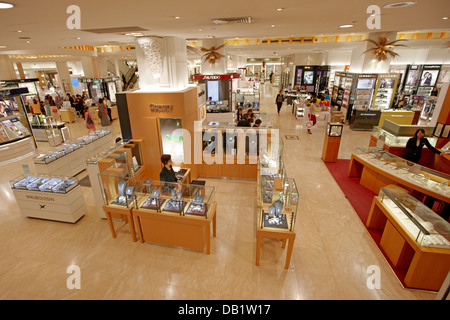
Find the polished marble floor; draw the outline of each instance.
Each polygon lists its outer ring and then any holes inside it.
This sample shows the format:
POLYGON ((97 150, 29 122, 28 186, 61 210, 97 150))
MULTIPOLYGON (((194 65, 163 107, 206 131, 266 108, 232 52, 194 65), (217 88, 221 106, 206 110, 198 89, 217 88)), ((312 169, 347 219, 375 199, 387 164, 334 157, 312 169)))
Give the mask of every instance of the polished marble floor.
MULTIPOLYGON (((22 173, 22 164, 28 164, 33 171, 33 164, 30 158, 0 168, 0 187, 2 203, 0 213, 0 299, 228 299, 364 299, 403 299, 422 300, 435 299, 436 293, 405 289, 401 285, 321 159, 325 128, 325 121, 320 120, 311 135, 307 134, 303 119, 295 119, 289 108, 283 107, 280 117, 276 113, 275 96, 278 89, 266 84, 262 89, 261 110, 272 116, 281 135, 297 135, 299 140, 285 140, 284 159, 288 175, 296 179, 300 194, 300 199, 296 224, 296 238, 289 270, 284 269, 286 251, 277 240, 263 239, 260 266, 255 266, 256 244, 256 182, 207 178, 207 185, 216 186, 217 216, 217 237, 211 240, 211 255, 183 249, 147 243, 132 242, 127 225, 120 227, 117 239, 112 239, 106 220, 100 219, 95 210, 93 195, 89 187, 82 187, 88 214, 75 224, 55 222, 22 217, 8 182, 22 173), (70 275, 66 269, 71 265, 79 266, 81 274, 81 288, 69 290, 66 283, 70 275), (381 289, 368 289, 367 280, 370 275, 367 271, 370 266, 376 266, 380 269, 381 289)), ((346 125, 338 158, 349 158, 356 145, 368 145, 370 132, 353 132, 346 125)), ((74 138, 86 134, 84 124, 80 121, 70 125, 74 138)), ((114 135, 121 136, 118 121, 114 121, 111 127, 114 135)), ((39 143, 39 151, 48 149, 47 143, 39 143)))

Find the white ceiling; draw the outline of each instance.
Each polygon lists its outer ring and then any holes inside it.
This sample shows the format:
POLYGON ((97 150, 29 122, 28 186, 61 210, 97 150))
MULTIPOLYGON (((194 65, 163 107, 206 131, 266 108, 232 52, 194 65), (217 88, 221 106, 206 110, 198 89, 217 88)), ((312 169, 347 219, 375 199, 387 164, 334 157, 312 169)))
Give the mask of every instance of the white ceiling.
MULTIPOLYGON (((190 39, 203 39, 210 35, 219 38, 253 38, 340 34, 373 32, 367 29, 366 22, 369 16, 366 12, 368 6, 375 3, 380 6, 399 0, 323 0, 315 1, 293 0, 240 0, 216 1, 194 0, 129 0, 125 1, 111 0, 34 0, 4 0, 15 5, 14 9, 0 10, 0 46, 7 46, 0 53, 11 53, 17 50, 52 50, 61 46, 86 45, 98 45, 116 42, 123 43, 135 42, 133 37, 115 33, 99 34, 83 31, 89 29, 129 27, 135 26, 148 30, 143 32, 145 35, 174 36, 190 39), (81 10, 81 30, 68 30, 66 22, 70 15, 66 13, 67 6, 77 4, 81 10), (217 18, 243 17, 251 15, 253 23, 246 24, 215 25, 211 20, 217 18), (348 29, 340 29, 339 25, 353 23, 355 27, 348 29), (285 8, 278 12, 276 8, 285 8), (18 39, 23 36, 30 39, 18 39)), ((381 9, 381 30, 375 31, 427 31, 450 30, 450 19, 442 20, 444 16, 450 16, 450 0, 417 0, 415 5, 405 8, 381 9)), ((311 50, 304 43, 301 50, 311 50)), ((285 50, 292 50, 293 46, 285 46, 285 50)), ((350 45, 337 45, 346 47, 350 45)))

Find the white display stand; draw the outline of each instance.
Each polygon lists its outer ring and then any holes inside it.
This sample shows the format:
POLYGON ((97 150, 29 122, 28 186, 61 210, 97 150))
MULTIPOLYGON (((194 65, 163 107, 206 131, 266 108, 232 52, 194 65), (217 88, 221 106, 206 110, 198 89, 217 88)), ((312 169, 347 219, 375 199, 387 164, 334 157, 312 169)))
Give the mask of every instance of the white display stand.
POLYGON ((81 149, 84 150, 85 154, 85 160, 90 158, 94 156, 102 150, 106 149, 107 147, 114 146, 115 142, 111 133, 109 133, 104 136, 99 138, 100 139, 95 140, 88 144, 84 145, 81 149))
POLYGON ((21 159, 28 156, 32 155, 35 151, 35 149, 32 136, 18 141, 6 144, 0 145, 0 165, 8 164, 21 159))
POLYGON ((36 218, 57 221, 73 223, 77 222, 81 217, 85 215, 87 211, 82 193, 81 185, 79 185, 65 194, 35 191, 16 189, 12 189, 22 215, 26 217, 36 218))
POLYGON ((42 163, 34 163, 35 169, 38 174, 42 174, 56 176, 68 176, 72 177, 76 175, 82 171, 86 169, 86 159, 85 152, 82 147, 66 155, 47 164, 42 163))

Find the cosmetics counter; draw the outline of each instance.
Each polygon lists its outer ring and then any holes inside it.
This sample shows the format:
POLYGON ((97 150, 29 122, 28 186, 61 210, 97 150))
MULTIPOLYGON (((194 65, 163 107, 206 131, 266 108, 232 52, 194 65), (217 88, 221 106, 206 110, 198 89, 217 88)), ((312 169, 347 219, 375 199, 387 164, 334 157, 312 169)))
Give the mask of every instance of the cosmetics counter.
POLYGON ((73 223, 77 222, 80 218, 86 214, 86 208, 80 185, 75 177, 45 175, 33 174, 27 174, 16 178, 10 181, 10 185, 19 207, 22 215, 27 217, 73 223))
POLYGON ((408 288, 431 290, 439 290, 450 269, 450 224, 407 192, 401 188, 392 186, 381 188, 379 195, 375 197, 366 224, 367 228, 378 235, 380 246, 395 269, 400 270, 399 274, 404 275, 403 281, 408 288))
POLYGON ((256 265, 259 266, 260 261, 262 237, 280 239, 282 242, 282 248, 286 248, 286 243, 288 240, 288 246, 286 254, 285 269, 289 268, 295 237, 295 224, 298 206, 299 194, 295 180, 288 177, 286 171, 282 157, 282 149, 279 152, 274 151, 263 155, 258 162, 257 195, 257 213, 256 234, 257 238, 256 259, 256 265))

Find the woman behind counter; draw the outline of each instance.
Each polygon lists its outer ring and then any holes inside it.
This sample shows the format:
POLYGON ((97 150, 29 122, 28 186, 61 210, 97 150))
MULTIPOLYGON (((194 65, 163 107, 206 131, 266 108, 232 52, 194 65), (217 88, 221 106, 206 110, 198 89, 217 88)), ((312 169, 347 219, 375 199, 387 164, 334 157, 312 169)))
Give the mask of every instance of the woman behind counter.
POLYGON ((171 159, 171 155, 165 154, 164 153, 161 157, 161 161, 164 166, 161 171, 160 174, 160 181, 169 182, 174 182, 174 183, 178 182, 178 180, 172 167, 173 163, 171 159))
POLYGON ((437 154, 441 154, 441 152, 435 148, 429 143, 428 139, 424 137, 425 133, 424 129, 417 129, 414 136, 407 141, 406 148, 403 158, 413 162, 418 163, 422 155, 422 150, 423 146, 425 146, 432 151, 437 154))

